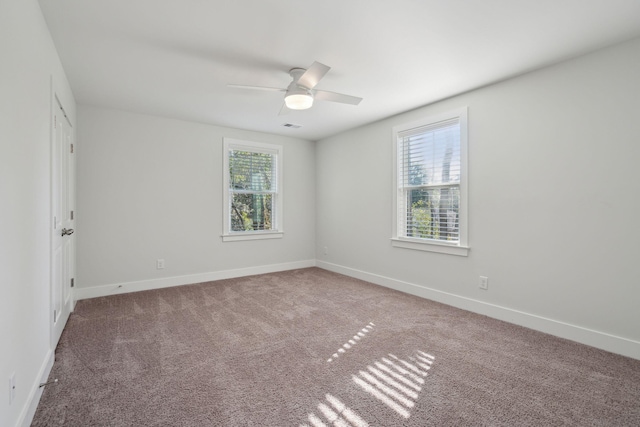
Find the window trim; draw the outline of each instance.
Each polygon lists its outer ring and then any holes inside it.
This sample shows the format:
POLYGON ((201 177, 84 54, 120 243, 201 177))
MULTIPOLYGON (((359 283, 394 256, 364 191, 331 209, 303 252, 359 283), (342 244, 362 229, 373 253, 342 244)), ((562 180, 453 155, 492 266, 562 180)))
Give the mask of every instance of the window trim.
POLYGON ((223 204, 223 232, 221 236, 223 242, 274 239, 284 238, 283 219, 283 146, 224 137, 223 140, 223 178, 222 182, 223 204), (230 198, 229 183, 230 185, 229 169, 229 153, 230 149, 239 149, 253 152, 274 153, 276 157, 276 184, 275 201, 272 214, 272 229, 261 231, 230 231, 231 221, 230 198))
POLYGON ((391 243, 393 247, 463 256, 467 256, 470 249, 468 245, 468 108, 464 107, 459 109, 427 117, 411 122, 392 127, 393 155, 393 195, 392 218, 392 232, 391 243), (448 243, 444 241, 439 241, 414 238, 403 236, 399 229, 400 225, 398 220, 399 184, 398 168, 399 153, 398 135, 403 132, 449 120, 458 119, 460 126, 460 165, 461 169, 460 186, 460 205, 458 213, 459 231, 459 243, 448 243))

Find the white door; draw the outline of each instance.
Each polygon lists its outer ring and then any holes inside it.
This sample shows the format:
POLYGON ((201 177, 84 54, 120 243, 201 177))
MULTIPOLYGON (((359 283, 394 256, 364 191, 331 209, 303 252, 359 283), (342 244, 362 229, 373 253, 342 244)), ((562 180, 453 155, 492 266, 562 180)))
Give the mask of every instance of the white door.
POLYGON ((74 233, 75 177, 75 171, 74 150, 71 125, 59 101, 55 98, 54 103, 52 153, 52 247, 51 293, 52 309, 51 315, 52 323, 52 348, 56 347, 72 308, 71 288, 73 284, 75 272, 75 237, 74 233))

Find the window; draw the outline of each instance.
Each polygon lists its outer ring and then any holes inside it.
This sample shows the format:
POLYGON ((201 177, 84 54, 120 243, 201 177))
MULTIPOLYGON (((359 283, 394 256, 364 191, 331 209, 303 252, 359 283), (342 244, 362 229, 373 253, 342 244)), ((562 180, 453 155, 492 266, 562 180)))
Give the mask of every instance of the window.
POLYGON ((420 121, 395 127, 393 131, 395 160, 394 227, 392 239, 392 246, 466 256, 468 252, 467 239, 467 110, 462 110, 428 118, 420 121))
POLYGON ((283 150, 281 146, 224 138, 223 193, 223 210, 224 226, 223 241, 281 238, 283 233, 282 220, 282 154, 283 150))

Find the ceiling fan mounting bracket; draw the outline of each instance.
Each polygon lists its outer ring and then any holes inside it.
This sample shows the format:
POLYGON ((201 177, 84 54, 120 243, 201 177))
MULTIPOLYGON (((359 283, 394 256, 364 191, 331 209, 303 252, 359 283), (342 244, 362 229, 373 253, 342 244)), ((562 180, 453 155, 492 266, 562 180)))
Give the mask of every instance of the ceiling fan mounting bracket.
POLYGON ((289 71, 289 75, 293 78, 294 82, 297 82, 302 75, 306 72, 306 69, 302 68, 294 67, 296 68, 291 68, 289 71))

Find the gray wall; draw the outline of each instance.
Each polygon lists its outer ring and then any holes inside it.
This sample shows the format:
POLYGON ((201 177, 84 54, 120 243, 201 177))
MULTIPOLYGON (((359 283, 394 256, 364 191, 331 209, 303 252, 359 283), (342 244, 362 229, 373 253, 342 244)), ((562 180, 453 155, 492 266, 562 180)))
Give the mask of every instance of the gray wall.
POLYGON ((640 179, 636 176, 640 157, 640 40, 635 40, 443 101, 317 142, 316 154, 317 170, 317 253, 320 266, 367 279, 453 304, 640 358, 640 291, 638 270, 640 231, 640 179), (469 123, 469 257, 460 257, 391 247, 392 183, 392 145, 391 130, 393 126, 468 105, 469 123), (478 290, 478 275, 489 276, 489 291, 478 290))
POLYGON ((67 112, 71 122, 75 125, 75 102, 38 4, 35 0, 3 0, 0 21, 0 220, 3 225, 0 241, 0 284, 2 295, 0 299, 0 426, 14 426, 27 420, 42 390, 37 387, 53 360, 53 351, 51 347, 50 320, 53 312, 50 305, 51 187, 50 153, 52 84, 67 112), (9 405, 8 377, 15 373, 15 400, 9 405))
POLYGON ((251 272, 255 266, 278 266, 286 268, 300 262, 313 263, 315 258, 315 147, 313 142, 303 140, 86 106, 79 106, 77 198, 78 215, 77 220, 77 296, 84 297, 113 293, 121 283, 129 290, 136 290, 134 282, 143 281, 143 288, 193 282, 200 278, 216 278, 215 273, 223 271, 251 272), (284 235, 282 239, 222 243, 222 147, 223 137, 284 145, 284 235), (165 259, 165 270, 156 270, 156 259, 165 259))

